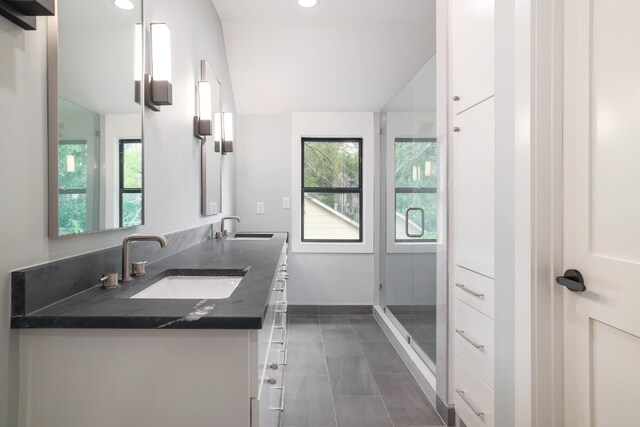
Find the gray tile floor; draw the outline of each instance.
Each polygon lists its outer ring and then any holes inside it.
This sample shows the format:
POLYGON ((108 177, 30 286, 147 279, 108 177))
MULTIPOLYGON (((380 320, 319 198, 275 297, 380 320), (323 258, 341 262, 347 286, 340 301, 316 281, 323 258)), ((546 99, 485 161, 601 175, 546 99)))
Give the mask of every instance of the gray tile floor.
POLYGON ((445 426, 420 389, 416 381, 372 315, 347 316, 343 315, 289 315, 288 362, 286 377, 286 407, 283 417, 283 426, 292 427, 356 427, 445 426))

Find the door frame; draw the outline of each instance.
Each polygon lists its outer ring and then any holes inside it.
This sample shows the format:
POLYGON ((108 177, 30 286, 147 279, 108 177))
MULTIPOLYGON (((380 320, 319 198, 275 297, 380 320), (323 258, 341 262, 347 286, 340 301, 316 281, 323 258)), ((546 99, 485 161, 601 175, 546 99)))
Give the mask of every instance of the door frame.
POLYGON ((501 177, 496 182, 496 322, 495 399, 496 425, 562 427, 563 421, 562 293, 554 283, 554 277, 562 272, 562 177, 563 35, 563 0, 495 0, 496 101, 496 176, 501 177))

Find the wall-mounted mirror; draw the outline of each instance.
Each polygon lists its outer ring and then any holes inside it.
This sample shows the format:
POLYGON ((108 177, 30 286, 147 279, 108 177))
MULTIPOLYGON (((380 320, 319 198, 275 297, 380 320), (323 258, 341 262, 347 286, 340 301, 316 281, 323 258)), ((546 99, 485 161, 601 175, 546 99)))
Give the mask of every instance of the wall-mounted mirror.
POLYGON ((143 199, 143 143, 141 93, 141 83, 143 72, 142 0, 129 0, 118 2, 99 0, 57 0, 57 16, 48 18, 49 158, 49 236, 54 237, 95 232, 142 225, 144 220, 143 199))
POLYGON ((211 116, 213 119, 213 125, 212 136, 206 137, 201 141, 201 211, 203 216, 208 216, 220 213, 222 209, 221 202, 221 148, 222 134, 221 109, 220 84, 216 78, 211 67, 206 60, 201 60, 201 81, 208 82, 211 90, 211 94, 200 93, 199 96, 211 96, 211 116))

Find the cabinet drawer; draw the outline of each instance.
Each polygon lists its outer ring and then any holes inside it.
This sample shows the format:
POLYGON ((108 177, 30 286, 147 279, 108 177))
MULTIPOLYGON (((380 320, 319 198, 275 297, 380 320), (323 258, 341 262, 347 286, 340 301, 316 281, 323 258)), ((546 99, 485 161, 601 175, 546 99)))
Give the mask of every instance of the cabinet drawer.
POLYGON ((455 320, 454 337, 455 355, 461 360, 491 388, 493 389, 494 385, 494 321, 488 317, 461 301, 456 300, 455 305, 455 320))
POLYGON ((493 427, 495 418, 494 407, 494 392, 459 359, 456 357, 455 366, 455 385, 454 400, 456 412, 468 427, 493 427))
POLYGON ((464 302, 491 318, 494 319, 494 280, 478 274, 459 266, 455 266, 454 271, 454 278, 453 285, 456 298, 464 302))
POLYGON ((493 98, 455 117, 455 124, 460 130, 454 134, 453 151, 453 216, 453 247, 455 264, 489 277, 494 278, 495 204, 495 162, 494 157, 495 135, 494 129, 495 103, 493 98))

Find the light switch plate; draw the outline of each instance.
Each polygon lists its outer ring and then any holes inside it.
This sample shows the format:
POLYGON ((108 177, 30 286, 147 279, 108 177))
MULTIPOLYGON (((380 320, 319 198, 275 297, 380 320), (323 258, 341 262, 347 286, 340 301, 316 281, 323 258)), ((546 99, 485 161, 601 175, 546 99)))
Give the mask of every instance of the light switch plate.
POLYGON ((290 209, 290 197, 286 196, 285 195, 282 199, 282 208, 285 209, 290 209))
POLYGON ((210 202, 209 211, 210 214, 216 214, 218 213, 218 209, 217 204, 216 202, 210 202))
POLYGON ((257 214, 264 214, 264 202, 257 202, 257 214))

